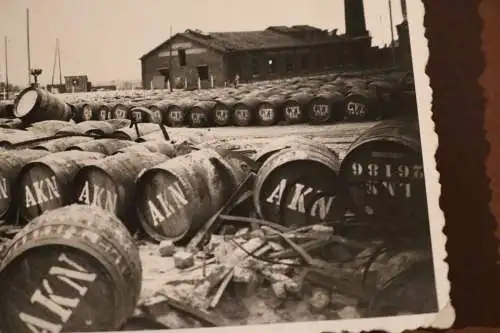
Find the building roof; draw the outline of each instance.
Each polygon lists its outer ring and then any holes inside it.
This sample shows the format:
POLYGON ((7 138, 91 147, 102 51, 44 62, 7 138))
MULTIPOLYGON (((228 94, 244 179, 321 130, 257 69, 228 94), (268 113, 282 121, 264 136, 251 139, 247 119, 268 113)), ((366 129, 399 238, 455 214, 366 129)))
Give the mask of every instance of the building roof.
POLYGON ((336 34, 336 30, 333 30, 334 34, 308 25, 292 26, 293 27, 279 26, 270 27, 265 30, 257 31, 231 32, 215 32, 205 33, 201 31, 189 29, 182 33, 178 33, 162 43, 147 53, 143 55, 140 59, 144 58, 166 45, 171 40, 180 36, 184 38, 213 49, 220 52, 246 51, 293 47, 310 46, 316 44, 329 42, 340 39, 336 34))

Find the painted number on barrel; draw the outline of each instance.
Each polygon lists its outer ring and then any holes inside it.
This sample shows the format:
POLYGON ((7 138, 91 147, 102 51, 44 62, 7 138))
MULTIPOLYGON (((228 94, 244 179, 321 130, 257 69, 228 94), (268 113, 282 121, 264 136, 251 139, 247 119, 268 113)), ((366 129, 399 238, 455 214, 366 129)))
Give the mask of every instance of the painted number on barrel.
POLYGON ((118 119, 125 119, 127 118, 127 114, 126 110, 121 109, 117 109, 115 112, 115 117, 118 119))
POLYGON ((215 116, 218 121, 223 122, 227 121, 229 117, 229 114, 228 110, 224 109, 217 109, 215 112, 215 116))
POLYGON ((375 196, 383 193, 392 197, 399 197, 412 198, 412 181, 422 180, 424 178, 423 165, 409 165, 401 164, 397 165, 389 164, 378 164, 374 163, 364 164, 355 162, 351 164, 351 174, 355 177, 359 177, 368 178, 366 185, 366 191, 367 195, 375 196))
POLYGON ((153 112, 153 121, 154 123, 158 123, 158 124, 162 122, 162 115, 160 111, 158 110, 157 110, 153 112))
POLYGON ((60 193, 57 184, 55 176, 54 176, 33 182, 31 185, 26 185, 24 189, 25 199, 25 207, 28 208, 48 202, 56 198, 60 198, 60 193))
MULTIPOLYGON (((332 207, 334 197, 330 196, 321 196, 321 191, 300 183, 295 183, 292 192, 293 194, 290 199, 286 204, 286 208, 303 214, 307 214, 313 217, 319 216, 322 221, 327 217, 332 207), (306 198, 310 198, 312 197, 317 198, 312 205, 308 213, 306 211, 306 203, 305 205, 306 198)), ((279 184, 275 187, 269 196, 264 200, 268 203, 280 206, 281 204, 283 193, 287 186, 287 179, 281 179, 279 184)))
POLYGON ((274 109, 272 108, 263 108, 259 109, 259 117, 264 121, 272 121, 274 117, 274 109))
POLYGON ((109 114, 112 112, 102 109, 104 110, 100 110, 99 116, 100 120, 104 120, 111 119, 111 115, 109 114))
POLYGON ((285 113, 289 119, 300 119, 301 117, 301 110, 300 106, 289 106, 285 108, 285 113))
POLYGON ((348 115, 353 116, 365 116, 366 114, 366 105, 362 103, 352 102, 348 102, 347 105, 347 111, 348 115))
POLYGON ((92 111, 88 106, 83 109, 83 119, 86 120, 91 120, 92 118, 92 111))
POLYGON ((250 119, 250 113, 248 109, 237 109, 235 112, 238 119, 240 119, 242 121, 248 121, 246 120, 250 119))
POLYGON ((29 331, 34 332, 57 333, 61 332, 80 302, 87 292, 89 287, 96 279, 98 275, 89 272, 83 267, 72 260, 65 254, 61 254, 58 258, 58 263, 50 268, 47 275, 42 281, 41 286, 30 296, 30 302, 33 310, 38 307, 44 309, 43 313, 46 313, 46 318, 34 316, 34 312, 40 315, 42 312, 39 310, 32 312, 27 309, 19 313, 19 319, 25 324, 29 331), (60 291, 67 291, 64 294, 60 291))
POLYGON ((169 118, 173 121, 177 122, 181 122, 183 119, 183 112, 179 110, 174 110, 176 111, 171 111, 169 114, 169 118))
POLYGON ((147 204, 151 215, 151 219, 153 226, 157 227, 158 226, 167 219, 179 211, 180 209, 188 204, 188 201, 179 183, 175 181, 175 183, 167 187, 167 189, 157 194, 156 199, 157 203, 155 203, 151 200, 148 200, 147 204))
POLYGON ((329 113, 328 106, 329 105, 321 104, 314 104, 312 108, 313 113, 314 117, 319 118, 324 118, 328 117, 328 111, 329 113))
POLYGON ((201 113, 191 113, 191 119, 194 124, 201 124, 205 119, 205 115, 201 113))
POLYGON ((86 180, 78 197, 79 202, 90 206, 99 207, 110 212, 115 213, 117 209, 117 194, 99 186, 95 184, 92 184, 87 181, 86 180))

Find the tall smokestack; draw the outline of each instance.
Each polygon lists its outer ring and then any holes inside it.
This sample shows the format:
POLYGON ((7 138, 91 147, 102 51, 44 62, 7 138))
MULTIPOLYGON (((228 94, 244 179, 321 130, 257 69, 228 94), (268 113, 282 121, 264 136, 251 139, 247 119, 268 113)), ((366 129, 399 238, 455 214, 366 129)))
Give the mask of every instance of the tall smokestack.
POLYGON ((404 20, 406 21, 407 19, 407 11, 406 0, 400 0, 402 13, 403 19, 404 20))
POLYGON ((367 36, 368 32, 366 29, 366 24, 365 20, 364 11, 363 0, 344 0, 345 17, 346 31, 346 36, 352 37, 367 36))

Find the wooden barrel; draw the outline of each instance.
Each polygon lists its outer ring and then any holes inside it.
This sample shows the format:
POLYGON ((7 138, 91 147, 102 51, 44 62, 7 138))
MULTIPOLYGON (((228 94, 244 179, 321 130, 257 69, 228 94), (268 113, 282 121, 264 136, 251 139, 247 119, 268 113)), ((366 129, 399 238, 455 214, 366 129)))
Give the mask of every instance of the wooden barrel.
POLYGON ((368 217, 389 217, 396 220, 402 215, 427 216, 427 208, 423 167, 418 121, 387 120, 372 127, 362 134, 350 147, 342 163, 340 172, 346 184, 351 209, 356 213, 368 217))
POLYGON ((0 128, 17 129, 23 129, 25 126, 21 119, 15 118, 0 118, 0 128))
POLYGON ((166 113, 166 120, 164 118, 164 123, 166 122, 166 124, 172 127, 179 127, 184 126, 187 120, 187 114, 189 113, 190 107, 190 106, 185 105, 181 105, 173 104, 168 107, 168 109, 166 113))
POLYGON ((57 152, 61 152, 72 146, 76 144, 92 141, 94 140, 90 137, 80 136, 72 136, 70 137, 64 137, 55 139, 35 145, 33 149, 39 150, 43 150, 48 151, 53 153, 57 152))
POLYGON ((261 102, 261 99, 253 98, 245 98, 240 101, 236 103, 233 109, 233 123, 238 126, 250 126, 254 122, 256 113, 257 113, 257 109, 261 102))
POLYGON ((0 218, 2 218, 11 212, 15 212, 15 199, 13 202, 11 198, 15 197, 15 192, 17 187, 16 181, 20 171, 27 163, 49 154, 49 152, 26 149, 20 150, 13 150, 0 152, 0 218))
POLYGON ((91 103, 85 102, 78 105, 78 115, 76 121, 76 122, 80 122, 92 120, 97 120, 98 118, 98 113, 99 105, 95 103, 91 103))
POLYGON ((105 121, 105 122, 112 126, 115 130, 123 128, 130 127, 131 124, 131 120, 127 119, 109 119, 105 121))
POLYGON ((130 119, 131 117, 131 110, 133 106, 132 104, 128 103, 117 103, 112 109, 112 118, 115 119, 130 119))
POLYGON ((165 101, 161 101, 153 104, 149 104, 147 107, 153 114, 153 120, 152 122, 159 124, 166 124, 167 122, 167 112, 169 108, 171 105, 169 102, 165 101))
POLYGON ((117 330, 132 315, 140 293, 142 281, 142 268, 138 250, 127 230, 114 215, 100 209, 83 205, 70 205, 46 213, 38 217, 17 234, 7 248, 0 270, 0 276, 3 282, 0 286, 0 306, 2 313, 0 320, 0 331, 25 333, 34 332, 89 332, 117 330))
POLYGON ((213 149, 203 149, 167 161, 147 170, 140 174, 137 180, 136 195, 136 207, 139 220, 147 234, 155 240, 169 239, 180 242, 184 242, 223 205, 243 178, 246 172, 244 165, 228 158, 224 158, 213 149))
POLYGON ((333 91, 329 92, 323 92, 316 94, 314 98, 310 101, 307 114, 309 122, 316 124, 320 124, 338 120, 342 120, 344 116, 345 104, 345 96, 340 92, 336 92, 333 91))
MULTIPOLYGON (((134 144, 128 147, 120 149, 115 153, 139 152, 145 152, 158 153, 163 154, 169 157, 175 157, 176 153, 176 149, 174 145, 168 141, 164 140, 152 140, 146 141, 140 143, 134 144)), ((128 141, 122 140, 122 142, 132 142, 128 141)))
POLYGON ((346 97, 345 102, 345 119, 352 121, 361 121, 376 120, 380 115, 380 105, 378 97, 374 91, 370 89, 356 89, 351 90, 346 97))
POLYGON ((116 130, 108 123, 103 121, 93 120, 89 121, 85 121, 77 124, 70 125, 57 131, 57 134, 80 133, 78 134, 92 134, 92 133, 100 135, 111 134, 116 130))
POLYGON ((0 118, 13 118, 14 116, 14 104, 11 102, 0 101, 0 118))
POLYGON ((15 129, 0 129, 0 147, 10 148, 14 145, 24 142, 45 137, 48 136, 44 134, 39 132, 33 132, 15 129))
POLYGON ((122 149, 128 147, 135 145, 135 143, 131 141, 126 140, 114 139, 98 139, 92 140, 86 142, 75 144, 67 148, 66 150, 72 150, 94 152, 101 153, 108 156, 113 154, 122 149))
POLYGON ((192 127, 207 127, 212 125, 213 115, 214 110, 217 103, 214 101, 200 101, 194 105, 191 109, 189 113, 189 125, 192 127))
POLYGON ((237 103, 237 100, 232 98, 222 98, 217 100, 216 99, 216 104, 214 109, 213 118, 213 122, 218 126, 227 126, 231 124, 234 105, 237 103))
POLYGON ((113 118, 112 107, 112 105, 108 104, 100 104, 97 109, 97 120, 102 120, 100 121, 111 119, 113 118))
POLYGON ((133 141, 144 135, 150 134, 159 130, 159 125, 154 123, 138 123, 137 126, 139 132, 138 134, 135 126, 130 127, 122 128, 113 132, 112 137, 115 138, 125 140, 129 140, 133 141))
POLYGON ((295 124, 302 123, 306 119, 306 115, 309 105, 310 101, 313 99, 314 95, 309 93, 297 93, 289 96, 286 100, 283 107, 283 117, 284 121, 288 124, 295 124))
POLYGON ((104 157, 105 155, 92 152, 70 151, 65 151, 48 155, 27 164, 21 169, 17 182, 20 188, 19 203, 19 210, 21 217, 27 221, 32 219, 46 211, 51 210, 72 203, 73 196, 72 195, 73 178, 81 166, 90 160, 96 160, 104 157))
POLYGON ((402 105, 403 89, 397 84, 393 82, 386 80, 375 80, 368 83, 368 87, 373 89, 378 97, 380 105, 381 110, 381 114, 384 118, 388 117, 397 116, 399 110, 402 105))
POLYGON ((313 139, 302 136, 287 136, 285 137, 281 137, 274 140, 257 151, 257 152, 253 157, 254 160, 261 164, 265 162, 270 156, 277 152, 287 148, 295 147, 305 149, 317 150, 321 152, 326 151, 330 151, 330 154, 334 154, 338 159, 338 154, 332 150, 322 143, 317 141, 313 139))
POLYGON ((32 87, 30 87, 23 90, 16 98, 14 105, 14 115, 19 118, 20 118, 26 123, 32 123, 45 120, 69 120, 72 115, 71 107, 56 96, 44 90, 32 87))
POLYGON ((69 123, 65 121, 53 120, 46 120, 48 121, 43 121, 31 124, 32 125, 27 128, 27 130, 35 132, 39 132, 43 133, 47 135, 54 135, 60 130, 68 126, 70 124, 69 123))
POLYGON ((75 202, 92 206, 96 206, 115 214, 125 223, 129 231, 133 233, 137 231, 139 226, 135 222, 135 208, 133 204, 137 199, 135 196, 135 181, 140 171, 160 164, 168 159, 167 155, 155 153, 134 151, 113 155, 101 160, 88 162, 85 166, 81 168, 75 176, 74 183, 74 188, 75 202))
POLYGON ((313 150, 310 146, 304 147, 293 147, 280 150, 269 157, 262 165, 256 177, 253 190, 254 205, 259 216, 264 219, 278 223, 295 226, 300 226, 323 221, 331 221, 338 218, 338 213, 336 196, 339 188, 338 173, 340 163, 338 157, 328 149, 322 149, 318 144, 318 148, 313 150))
POLYGON ((256 121, 258 125, 265 126, 271 126, 282 120, 283 111, 283 107, 285 102, 285 98, 283 96, 275 95, 267 98, 262 101, 259 105, 256 114, 256 121))
POLYGON ((137 123, 154 123, 161 124, 161 117, 159 121, 154 117, 158 116, 156 115, 149 109, 145 107, 133 107, 130 112, 131 114, 131 119, 135 121, 137 123))

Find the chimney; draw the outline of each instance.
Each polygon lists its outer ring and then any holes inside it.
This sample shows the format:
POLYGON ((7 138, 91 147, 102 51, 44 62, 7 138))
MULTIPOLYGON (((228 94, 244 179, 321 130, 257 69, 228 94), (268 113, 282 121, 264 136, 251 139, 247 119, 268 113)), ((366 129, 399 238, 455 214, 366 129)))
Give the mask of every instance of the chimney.
POLYGON ((344 0, 345 17, 346 29, 346 35, 350 37, 368 36, 368 32, 366 29, 366 24, 365 20, 364 11, 363 0, 344 0))
POLYGON ((407 11, 406 0, 400 0, 402 13, 403 19, 405 22, 407 19, 407 11))

